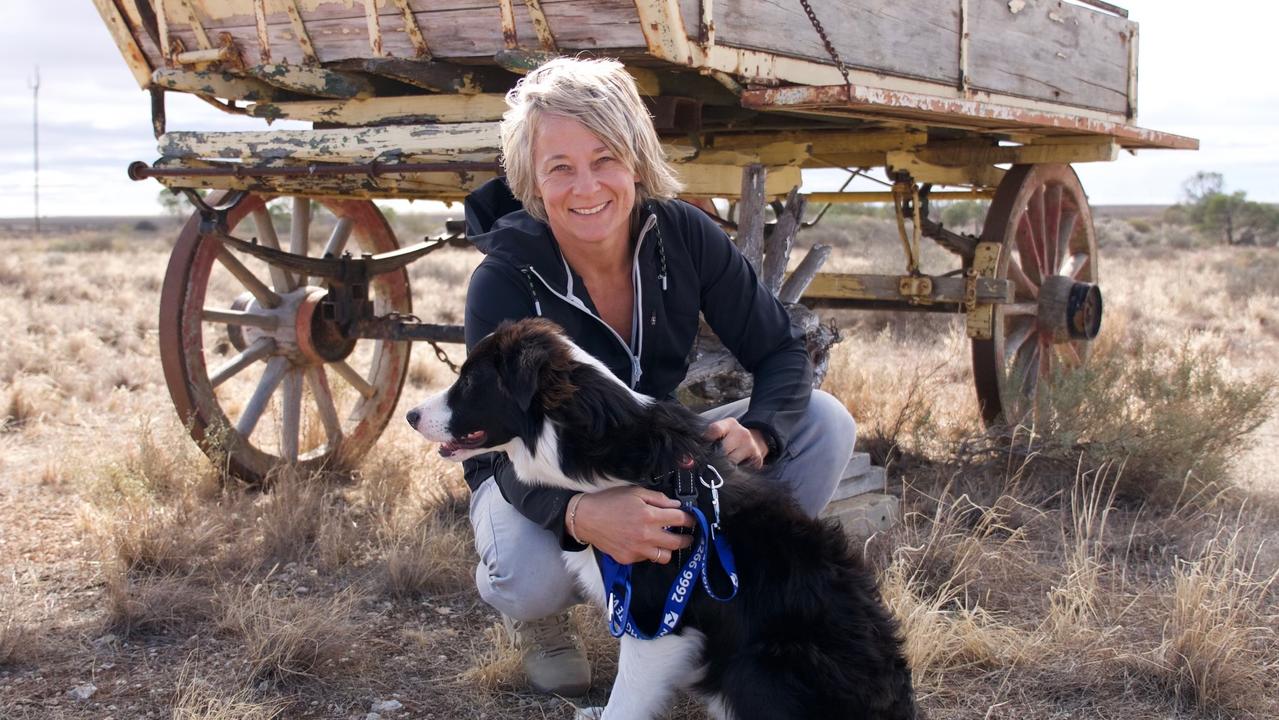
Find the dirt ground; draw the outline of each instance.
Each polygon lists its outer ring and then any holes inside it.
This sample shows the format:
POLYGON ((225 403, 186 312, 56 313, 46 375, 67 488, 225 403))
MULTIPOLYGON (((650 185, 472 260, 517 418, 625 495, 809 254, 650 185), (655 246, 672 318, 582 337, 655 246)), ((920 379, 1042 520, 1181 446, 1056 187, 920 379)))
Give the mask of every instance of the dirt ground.
MULTIPOLYGON (((221 485, 217 470, 190 442, 172 409, 155 342, 159 288, 175 226, 167 219, 154 231, 103 221, 34 238, 11 226, 0 240, 0 320, 8 332, 0 358, 0 684, 0 718, 572 718, 574 704, 524 690, 493 613, 476 595, 465 495, 456 471, 398 421, 391 424, 355 479, 298 482, 269 495, 221 485)), ((861 423, 861 444, 890 466, 890 490, 906 495, 907 522, 866 548, 906 632, 922 706, 932 718, 1279 717, 1279 599, 1273 581, 1279 566, 1279 417, 1271 394, 1259 428, 1222 449, 1205 439, 1225 473, 1212 499, 1135 501, 1113 493, 1117 464, 1069 467, 994 465, 962 450, 980 435, 962 326, 951 319, 863 315, 841 319, 844 332, 826 387, 844 400, 861 423)), ((1279 346, 1279 250, 1177 247, 1117 243, 1102 250, 1111 358, 1123 358, 1135 336, 1171 354, 1208 349, 1220 363, 1218 382, 1241 387, 1271 381, 1279 346)), ((456 322, 473 253, 449 250, 413 269, 415 309, 424 318, 456 322)), ((884 222, 852 217, 827 230, 843 237, 832 270, 874 266, 895 240, 884 222)), ((450 380, 450 371, 425 345, 416 349, 397 415, 450 380)), ((598 672, 589 703, 606 700, 614 650, 597 617, 583 610, 574 615, 598 672)), ((426 222, 401 218, 401 236, 422 232, 426 222)), ((1223 413, 1226 406, 1209 403, 1184 412, 1223 413)), ((702 718, 697 709, 682 705, 675 718, 702 718)), ((1111 459, 1145 457, 1131 446, 1111 459)), ((1213 403, 1236 402, 1216 388, 1213 403)), ((1187 474, 1209 472, 1192 461, 1187 474)))

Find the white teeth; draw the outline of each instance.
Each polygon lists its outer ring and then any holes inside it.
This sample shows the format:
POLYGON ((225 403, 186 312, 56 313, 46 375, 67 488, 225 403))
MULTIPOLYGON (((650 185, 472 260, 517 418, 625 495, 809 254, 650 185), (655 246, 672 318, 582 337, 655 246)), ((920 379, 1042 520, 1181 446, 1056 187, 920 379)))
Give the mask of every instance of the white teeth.
POLYGON ((606 202, 592 208, 578 209, 571 209, 571 212, 582 215, 591 215, 596 214, 604 209, 608 203, 607 200, 606 202))

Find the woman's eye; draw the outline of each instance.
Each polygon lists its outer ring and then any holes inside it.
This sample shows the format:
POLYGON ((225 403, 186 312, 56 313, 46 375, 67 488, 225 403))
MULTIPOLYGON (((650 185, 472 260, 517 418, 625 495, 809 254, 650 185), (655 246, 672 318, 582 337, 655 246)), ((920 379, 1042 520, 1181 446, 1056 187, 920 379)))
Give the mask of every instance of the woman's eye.
POLYGON ((565 164, 560 164, 551 168, 551 172, 555 173, 559 173, 566 172, 570 170, 569 166, 565 164))
POLYGON ((610 163, 615 162, 615 158, 608 156, 602 156, 596 160, 596 163, 601 165, 610 163))

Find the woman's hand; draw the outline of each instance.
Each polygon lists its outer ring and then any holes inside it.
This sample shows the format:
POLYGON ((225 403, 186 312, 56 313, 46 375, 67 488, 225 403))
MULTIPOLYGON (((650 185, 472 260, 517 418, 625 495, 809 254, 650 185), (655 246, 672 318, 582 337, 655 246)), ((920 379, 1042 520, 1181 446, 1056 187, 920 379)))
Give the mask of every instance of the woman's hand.
POLYGON ((691 527, 694 522, 692 517, 680 509, 680 502, 655 491, 630 485, 576 496, 575 516, 570 525, 567 511, 565 520, 568 528, 576 531, 576 539, 599 549, 623 564, 648 561, 664 564, 670 561, 676 551, 692 544, 692 536, 667 532, 668 527, 691 527))
POLYGON ((730 462, 756 469, 762 468, 768 452, 768 447, 763 433, 756 429, 747 429, 734 418, 729 417, 712 423, 708 426, 705 436, 707 440, 720 441, 722 451, 730 462))

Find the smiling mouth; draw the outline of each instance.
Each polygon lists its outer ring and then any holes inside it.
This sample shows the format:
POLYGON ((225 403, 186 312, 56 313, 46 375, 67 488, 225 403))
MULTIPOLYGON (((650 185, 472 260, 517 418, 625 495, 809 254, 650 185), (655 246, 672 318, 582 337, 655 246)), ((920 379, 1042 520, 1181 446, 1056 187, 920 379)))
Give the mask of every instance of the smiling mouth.
POLYGON ((582 215, 593 215, 603 211, 610 201, 606 201, 598 205, 590 208, 572 209, 570 211, 575 214, 582 215))
POLYGON ((487 433, 482 430, 477 430, 462 437, 441 444, 438 451, 440 456, 446 458, 450 457, 460 450, 474 449, 479 447, 484 443, 487 438, 487 433))

